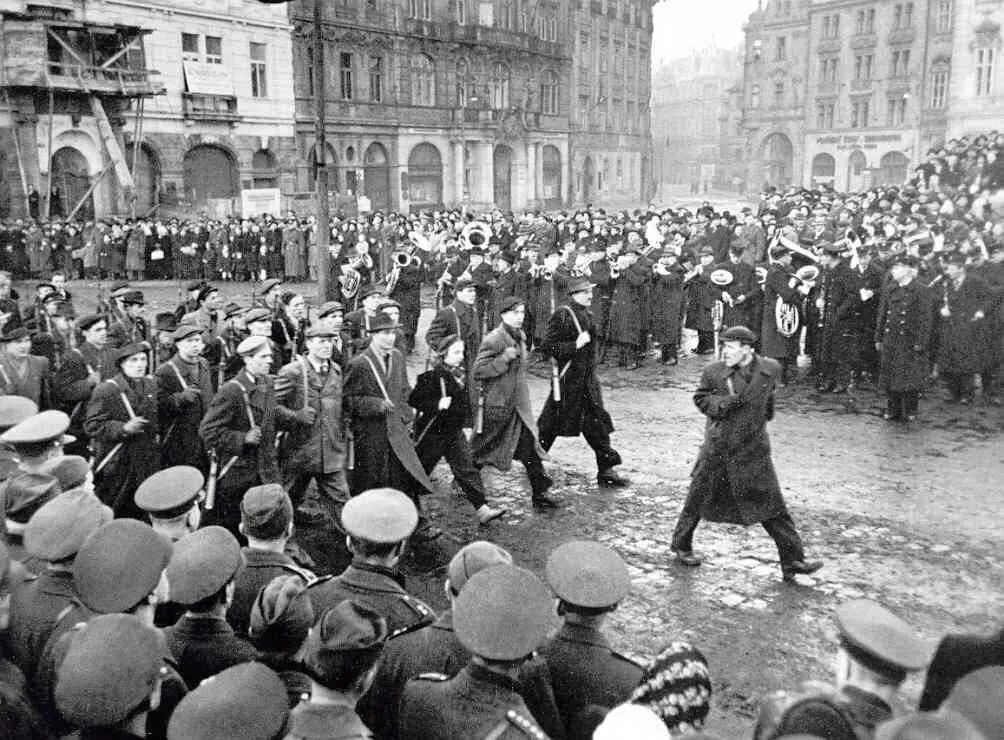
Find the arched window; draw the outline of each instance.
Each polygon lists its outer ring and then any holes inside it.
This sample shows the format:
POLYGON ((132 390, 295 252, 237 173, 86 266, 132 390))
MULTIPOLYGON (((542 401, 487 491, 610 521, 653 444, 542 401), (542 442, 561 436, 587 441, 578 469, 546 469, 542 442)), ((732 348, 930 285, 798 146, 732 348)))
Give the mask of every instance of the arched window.
POLYGON ((491 84, 491 97, 492 108, 498 110, 506 109, 509 107, 510 93, 510 69, 503 63, 500 62, 495 64, 492 71, 491 84))
POLYGON ((541 76, 540 93, 541 111, 548 115, 558 115, 558 79, 556 73, 551 70, 545 70, 541 76))
POLYGON ((455 70, 456 80, 456 106, 460 108, 468 107, 473 86, 470 77, 469 67, 466 60, 461 59, 457 61, 455 70))
POLYGON ((436 104, 435 64, 431 57, 421 54, 413 58, 412 73, 412 105, 431 106, 436 104))

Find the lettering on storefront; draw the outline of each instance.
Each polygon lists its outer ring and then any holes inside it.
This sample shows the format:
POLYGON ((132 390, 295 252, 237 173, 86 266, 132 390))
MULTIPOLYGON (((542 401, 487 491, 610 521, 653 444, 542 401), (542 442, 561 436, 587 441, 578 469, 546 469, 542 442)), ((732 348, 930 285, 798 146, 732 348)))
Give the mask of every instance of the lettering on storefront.
POLYGON ((901 145, 903 141, 903 134, 868 134, 864 135, 830 135, 817 137, 816 144, 823 146, 834 146, 839 151, 858 149, 877 149, 880 145, 895 144, 901 145))

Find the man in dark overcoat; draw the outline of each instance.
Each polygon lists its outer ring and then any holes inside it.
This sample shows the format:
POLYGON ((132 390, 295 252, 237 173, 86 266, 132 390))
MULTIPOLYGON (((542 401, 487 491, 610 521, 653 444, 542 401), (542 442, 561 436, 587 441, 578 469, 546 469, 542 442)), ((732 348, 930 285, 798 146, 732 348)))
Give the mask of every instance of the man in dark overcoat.
POLYGON ((448 305, 438 311, 429 326, 425 338, 428 347, 432 347, 448 336, 455 335, 463 341, 465 349, 464 364, 466 371, 466 385, 470 392, 472 407, 476 402, 476 388, 473 379, 473 367, 482 338, 482 320, 475 308, 477 294, 474 282, 462 277, 456 282, 454 300, 448 305))
POLYGON ((201 328, 194 324, 183 324, 171 334, 176 354, 156 369, 158 405, 161 434, 161 464, 164 468, 179 465, 186 465, 197 468, 205 475, 208 470, 208 458, 198 429, 214 395, 211 369, 202 355, 203 343, 201 328))
POLYGON ((646 292, 652 273, 650 264, 643 259, 637 249, 631 249, 619 257, 615 268, 619 274, 615 282, 610 307, 607 340, 619 349, 618 365, 633 370, 639 368, 644 354, 644 343, 643 329, 646 292))
POLYGON ((118 370, 114 360, 114 351, 107 343, 107 321, 102 315, 94 314, 77 319, 76 327, 81 333, 83 340, 78 346, 65 354, 54 381, 54 394, 57 407, 70 417, 69 433, 78 439, 66 448, 67 454, 87 455, 88 440, 84 431, 84 421, 87 403, 94 389, 101 381, 112 378, 118 370))
POLYGON ((875 333, 875 346, 880 355, 879 385, 887 393, 887 408, 883 417, 890 421, 910 421, 916 417, 919 394, 925 385, 929 374, 927 355, 931 340, 933 319, 931 294, 928 289, 920 285, 916 279, 918 260, 904 253, 895 258, 890 266, 891 278, 883 290, 877 314, 875 333))
POLYGON ((792 253, 782 248, 774 247, 774 262, 768 269, 764 285, 763 313, 761 327, 761 354, 778 362, 781 366, 780 386, 790 381, 792 369, 796 369, 801 331, 804 321, 803 303, 811 288, 796 278, 792 269, 792 253), (778 326, 778 300, 785 304, 782 313, 797 319, 797 325, 793 322, 786 326, 778 326))
POLYGON ((557 365, 561 399, 556 401, 553 387, 538 420, 538 431, 541 446, 548 451, 558 436, 576 437, 581 434, 594 451, 597 463, 597 481, 602 486, 623 486, 629 483, 613 469, 622 462, 619 453, 611 447, 610 436, 614 429, 609 413, 605 410, 596 370, 595 322, 589 309, 593 299, 592 284, 586 278, 574 278, 569 286, 569 300, 557 309, 550 318, 541 351, 557 365))
POLYGON ((753 348, 757 337, 747 327, 733 327, 722 332, 723 360, 711 362, 704 370, 693 401, 708 418, 704 441, 693 469, 690 488, 675 528, 671 546, 679 562, 691 566, 700 565, 701 559, 692 550, 693 533, 701 520, 748 525, 759 522, 777 544, 784 581, 793 581, 796 574, 811 574, 823 566, 821 561, 805 561, 802 543, 783 499, 771 459, 766 424, 774 415, 774 391, 780 369, 776 361, 756 355, 753 348))
POLYGON ((942 304, 939 311, 940 315, 937 361, 939 375, 946 383, 951 401, 969 405, 973 400, 975 375, 985 368, 985 356, 993 346, 986 330, 991 325, 987 318, 992 312, 992 294, 986 283, 977 277, 968 275, 964 254, 954 253, 945 258, 944 270, 945 278, 941 292, 942 304))
POLYGON ((860 300, 857 278, 842 257, 843 245, 828 243, 823 244, 823 257, 824 269, 821 276, 820 290, 816 304, 822 315, 822 328, 815 363, 818 359, 817 376, 817 389, 826 392, 842 393, 846 391, 850 381, 861 327, 860 300))
POLYGON ((699 263, 685 279, 685 288, 687 299, 685 327, 698 332, 698 343, 694 351, 698 354, 711 354, 714 350, 714 326, 712 312, 715 302, 715 287, 710 281, 710 275, 713 269, 714 253, 710 247, 705 246, 700 248, 698 255, 699 263))

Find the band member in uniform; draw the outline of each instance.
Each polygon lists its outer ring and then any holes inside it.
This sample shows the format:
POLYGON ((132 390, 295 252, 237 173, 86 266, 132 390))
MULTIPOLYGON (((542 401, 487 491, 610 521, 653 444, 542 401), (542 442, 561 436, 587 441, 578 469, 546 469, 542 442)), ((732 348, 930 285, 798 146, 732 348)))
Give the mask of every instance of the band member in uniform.
POLYGON ((158 405, 161 433, 161 463, 163 467, 182 465, 194 467, 205 475, 208 469, 208 460, 199 432, 200 423, 209 407, 214 395, 211 369, 202 355, 203 341, 200 328, 193 324, 183 324, 173 333, 174 356, 156 369, 158 405))
POLYGON ((685 278, 687 298, 686 320, 685 327, 698 332, 698 343, 695 349, 695 354, 711 354, 714 350, 714 326, 711 312, 715 302, 715 287, 710 281, 710 275, 713 269, 714 253, 710 246, 700 248, 698 257, 699 263, 685 278))
POLYGON ((395 264, 387 276, 387 296, 400 304, 402 328, 406 354, 414 350, 415 340, 421 309, 421 296, 422 274, 421 259, 404 251, 396 251, 394 255, 395 264), (403 266, 397 262, 407 260, 403 266))
POLYGON ((715 286, 715 290, 720 292, 720 298, 723 304, 722 328, 741 325, 746 326, 753 323, 753 298, 758 289, 753 267, 741 261, 742 245, 735 244, 728 250, 728 260, 715 265, 715 270, 726 270, 732 277, 731 281, 724 287, 715 286))
POLYGON ((124 345, 116 353, 117 375, 96 387, 87 406, 85 430, 94 448, 95 493, 106 504, 111 507, 117 517, 127 517, 145 520, 145 513, 135 504, 134 493, 140 484, 159 469, 160 457, 158 442, 157 384, 153 378, 147 375, 149 346, 146 342, 124 345))
POLYGON ((31 354, 31 338, 26 328, 20 327, 0 336, 0 393, 7 395, 17 395, 30 399, 41 409, 45 410, 52 407, 50 366, 49 359, 31 354))
POLYGON ((894 257, 890 269, 891 279, 884 289, 879 306, 875 334, 875 346, 880 355, 880 385, 887 395, 887 408, 883 418, 890 421, 911 421, 916 417, 919 394, 926 384, 929 373, 928 353, 932 337, 933 313, 932 298, 929 290, 920 285, 916 279, 917 259, 904 253, 894 257))
POLYGON ((272 345, 268 337, 253 336, 243 340, 236 350, 245 366, 233 379, 219 387, 200 426, 199 433, 206 448, 215 453, 219 464, 215 508, 207 512, 207 518, 226 527, 236 536, 240 519, 240 500, 249 487, 266 483, 278 483, 280 477, 276 460, 275 439, 275 402, 273 385, 268 375, 273 362, 272 345))
POLYGON ((937 359, 939 376, 943 378, 948 389, 950 401, 965 404, 972 404, 974 392, 974 376, 985 368, 984 356, 990 354, 991 344, 999 338, 988 336, 985 330, 990 324, 986 317, 992 312, 992 295, 986 283, 978 277, 969 275, 964 254, 954 253, 945 258, 944 270, 945 278, 941 292, 941 299, 937 359))
POLYGON ((643 334, 642 323, 647 321, 644 316, 645 291, 651 279, 651 266, 634 248, 617 257, 616 269, 618 276, 615 282, 610 309, 607 336, 608 342, 619 347, 618 366, 632 370, 640 368, 644 354, 645 338, 643 334))
POLYGON ((611 447, 610 436, 614 429, 610 416, 604 407, 600 386, 596 373, 596 346, 594 340, 596 326, 589 308, 593 298, 592 284, 586 278, 573 278, 569 285, 569 300, 558 308, 549 319, 541 351, 552 360, 552 389, 538 420, 540 446, 549 451, 557 436, 576 437, 582 435, 593 450, 597 464, 597 480, 600 486, 625 486, 630 483, 613 469, 622 462, 619 453, 611 447))
MULTIPOLYGON (((653 266, 653 281, 650 289, 651 307, 650 325, 653 341, 659 343, 660 347, 661 362, 666 365, 677 365, 679 342, 681 333, 684 303, 684 288, 683 281, 685 270, 678 262, 678 258, 668 251, 651 255, 658 261, 653 266)), ((596 291, 594 290, 594 307, 596 304, 596 291)))
POLYGON ((874 347, 874 339, 878 308, 886 278, 886 270, 871 247, 858 249, 858 264, 852 268, 861 300, 859 305, 860 329, 858 347, 855 357, 856 363, 854 368, 855 384, 860 386, 863 381, 875 382, 878 375, 879 357, 874 347))
POLYGON ((797 362, 802 325, 804 321, 802 306, 812 287, 795 277, 791 269, 793 253, 781 247, 775 247, 773 253, 774 263, 768 268, 764 286, 763 312, 761 326, 761 349, 763 356, 776 361, 781 367, 778 383, 780 388, 792 381, 797 373, 797 362), (779 323, 779 314, 785 321, 779 323))
POLYGON ((76 349, 67 353, 56 375, 55 386, 56 403, 70 418, 70 433, 78 439, 66 448, 68 454, 87 455, 87 438, 83 428, 87 402, 98 383, 114 376, 117 371, 113 349, 107 345, 107 322, 103 315, 95 314, 82 317, 76 322, 83 339, 76 349))
POLYGON ((844 246, 827 242, 822 245, 824 269, 821 276, 820 295, 816 298, 817 307, 821 312, 823 323, 818 358, 817 389, 824 392, 843 393, 847 391, 855 361, 855 354, 858 346, 860 326, 860 296, 856 277, 842 257, 844 246))
POLYGON ((473 378, 483 386, 478 404, 478 414, 481 418, 481 430, 476 423, 473 447, 475 463, 482 466, 490 465, 502 471, 509 470, 513 460, 518 460, 524 465, 531 485, 532 503, 535 508, 557 508, 558 502, 546 494, 554 482, 545 472, 541 458, 545 453, 537 438, 530 402, 526 376, 528 361, 528 352, 522 326, 527 309, 521 299, 513 296, 502 303, 501 310, 502 323, 483 338, 473 369, 473 378))
POLYGON ((747 327, 733 327, 722 332, 723 360, 710 363, 703 371, 694 399, 696 405, 708 418, 704 441, 693 470, 689 492, 675 527, 671 546, 679 562, 690 567, 700 565, 702 559, 692 551, 693 534, 701 519, 747 525, 759 522, 775 541, 779 553, 783 579, 792 582, 797 574, 811 574, 823 566, 821 561, 805 561, 802 543, 784 501, 771 460, 766 424, 774 416, 774 389, 780 369, 775 361, 756 355, 752 348, 757 338, 747 327))

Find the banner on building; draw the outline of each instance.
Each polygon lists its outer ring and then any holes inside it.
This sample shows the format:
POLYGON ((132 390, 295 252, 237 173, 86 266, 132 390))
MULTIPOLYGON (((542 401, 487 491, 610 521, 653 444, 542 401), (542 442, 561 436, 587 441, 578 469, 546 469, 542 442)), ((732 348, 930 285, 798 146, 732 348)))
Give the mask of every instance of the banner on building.
POLYGON ((228 69, 221 64, 211 64, 186 60, 183 64, 188 93, 231 97, 235 96, 233 84, 228 69))
POLYGON ((281 193, 279 188, 263 188, 259 189, 246 189, 241 191, 242 212, 244 218, 256 217, 264 214, 280 217, 282 213, 281 193))

